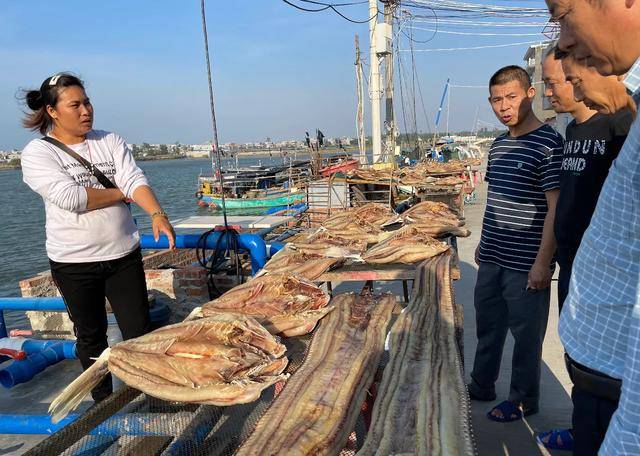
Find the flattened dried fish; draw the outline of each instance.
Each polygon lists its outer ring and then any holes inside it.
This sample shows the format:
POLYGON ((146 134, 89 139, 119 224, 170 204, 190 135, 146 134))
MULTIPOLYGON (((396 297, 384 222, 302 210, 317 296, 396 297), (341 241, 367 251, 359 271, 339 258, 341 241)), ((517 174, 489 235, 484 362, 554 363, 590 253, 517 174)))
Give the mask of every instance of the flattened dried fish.
POLYGON ((342 294, 333 299, 332 304, 337 308, 322 321, 313 339, 306 358, 299 370, 290 378, 283 390, 260 420, 252 434, 238 450, 237 455, 332 455, 339 454, 355 424, 359 411, 377 368, 383 350, 386 331, 396 299, 391 294, 376 298, 369 295, 363 297, 352 294, 342 294))
POLYGON ((290 248, 286 247, 274 255, 265 265, 261 273, 264 274, 272 274, 276 273, 287 272, 298 275, 309 280, 315 280, 328 270, 333 266, 341 262, 341 260, 334 258, 329 258, 319 255, 297 252, 290 248))
POLYGON ((464 379, 461 359, 457 342, 456 317, 449 273, 449 253, 422 263, 416 273, 415 286, 411 301, 392 327, 389 342, 390 359, 384 370, 373 409, 372 422, 363 447, 357 454, 363 456, 411 455, 430 456, 454 456, 475 454, 471 428, 469 404, 464 379))
POLYGON ((418 223, 423 224, 460 226, 464 225, 459 213, 446 204, 441 202, 424 201, 413 206, 409 209, 401 214, 402 219, 408 223, 418 223))
POLYGON ((227 292, 217 299, 204 304, 202 308, 202 314, 206 317, 222 312, 233 312, 253 317, 273 334, 281 334, 286 337, 303 335, 311 332, 319 320, 327 314, 333 307, 326 307, 330 299, 329 295, 314 284, 300 277, 290 273, 275 273, 255 278, 246 283, 236 287, 227 292))
POLYGON ((241 315, 219 314, 212 317, 188 321, 164 327, 137 338, 122 342, 104 351, 95 363, 75 380, 52 402, 49 410, 56 422, 78 405, 84 396, 110 371, 128 385, 163 400, 217 405, 221 406, 251 402, 258 398, 262 390, 275 383, 287 379, 282 373, 288 362, 283 355, 286 348, 253 318, 241 315))
POLYGON ((466 237, 470 236, 471 232, 467 229, 461 228, 456 226, 433 224, 428 224, 412 223, 410 226, 414 227, 417 230, 427 235, 431 236, 435 238, 443 237, 448 235, 452 235, 458 237, 466 237))
POLYGON ((362 257, 365 262, 376 264, 399 263, 410 264, 425 260, 440 254, 448 250, 449 246, 442 242, 434 239, 414 226, 410 225, 397 231, 390 237, 384 241, 372 247, 364 253, 362 257))

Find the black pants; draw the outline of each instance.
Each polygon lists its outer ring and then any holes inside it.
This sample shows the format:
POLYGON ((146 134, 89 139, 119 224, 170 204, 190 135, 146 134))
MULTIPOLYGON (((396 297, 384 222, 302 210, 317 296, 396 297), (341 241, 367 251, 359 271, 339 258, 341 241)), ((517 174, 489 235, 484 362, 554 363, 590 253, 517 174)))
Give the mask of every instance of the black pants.
POLYGON ((559 266, 558 285, 558 298, 559 312, 561 312, 569 291, 569 287, 572 268, 574 258, 578 248, 564 248, 558 247, 556 254, 557 262, 559 266))
MULTIPOLYGON (((108 326, 105 299, 108 298, 124 340, 142 335, 150 331, 149 306, 141 253, 139 248, 122 258, 101 262, 75 263, 61 263, 50 260, 52 276, 64 300, 70 317, 73 322, 77 341, 77 355, 85 371, 94 361, 90 358, 96 358, 108 347, 107 338, 107 330, 108 326)), ((110 376, 92 390, 93 399, 98 402, 108 396, 113 391, 110 376)))
POLYGON ((578 456, 596 456, 600 447, 603 442, 611 419, 619 404, 607 399, 597 397, 574 386, 572 392, 573 411, 572 420, 574 442, 573 451, 573 455, 578 456))

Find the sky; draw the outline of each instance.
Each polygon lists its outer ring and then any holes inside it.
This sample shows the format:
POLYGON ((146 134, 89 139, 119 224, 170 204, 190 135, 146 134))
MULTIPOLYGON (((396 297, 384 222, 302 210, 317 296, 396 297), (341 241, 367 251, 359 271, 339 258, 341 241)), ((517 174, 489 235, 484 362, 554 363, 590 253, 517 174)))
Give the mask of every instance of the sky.
MULTIPOLYGON (((199 0, 111 0, 107 2, 33 0, 22 2, 4 2, 0 16, 0 150, 20 149, 37 134, 21 128, 20 119, 25 108, 19 99, 20 89, 38 88, 45 78, 61 71, 72 71, 84 80, 95 110, 94 128, 117 132, 129 142, 201 144, 212 139, 212 131, 199 0)), ((206 10, 220 143, 291 139, 302 139, 305 132, 320 128, 327 137, 356 136, 355 113, 356 107, 354 35, 358 33, 364 56, 368 62, 368 25, 348 22, 331 11, 312 13, 300 11, 279 0, 208 0, 206 10)), ((439 33, 427 43, 433 32, 413 30, 416 72, 428 120, 422 115, 422 104, 418 97, 418 131, 430 131, 447 77, 456 85, 484 86, 495 70, 507 64, 520 64, 528 46, 423 53, 417 49, 456 48, 544 40, 544 36, 470 36, 439 33)), ((478 110, 480 120, 496 124, 487 102, 487 89, 453 88, 450 101, 449 130, 471 130, 478 110)), ((341 11, 356 20, 368 19, 367 3, 344 7, 341 11)), ((544 8, 544 0, 513 1, 492 0, 496 3, 544 8)), ((398 81, 396 77, 396 118, 404 133, 398 81)), ((411 70, 411 52, 401 52, 407 72, 411 70)), ((405 77, 405 111, 413 110, 406 94, 410 80, 405 77)), ((367 101, 365 110, 367 134, 371 112, 367 101)), ((441 119, 439 130, 446 129, 446 112, 441 119)), ((400 42, 400 49, 408 49, 408 39, 400 42)), ((528 33, 541 32, 536 28, 529 28, 528 33)))

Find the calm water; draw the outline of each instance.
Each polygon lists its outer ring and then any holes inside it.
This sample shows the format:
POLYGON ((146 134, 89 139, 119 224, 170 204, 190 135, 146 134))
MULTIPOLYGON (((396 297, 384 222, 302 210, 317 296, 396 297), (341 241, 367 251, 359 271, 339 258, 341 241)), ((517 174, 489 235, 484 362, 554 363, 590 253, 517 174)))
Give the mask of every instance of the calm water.
MULTIPOLYGON (((0 171, 0 233, 2 237, 0 244, 0 297, 19 296, 18 281, 48 269, 48 262, 45 250, 44 209, 41 197, 29 189, 22 181, 22 174, 20 170, 0 171)), ((197 176, 202 172, 209 174, 210 164, 209 159, 190 159, 141 162, 139 164, 146 174, 163 207, 172 219, 199 214, 206 214, 208 210, 197 207, 195 196, 197 176)), ((149 218, 133 205, 133 212, 137 219, 140 233, 150 233, 149 218)), ((254 164, 258 160, 243 160, 240 165, 254 164)), ((262 164, 269 164, 269 158, 261 158, 262 164)), ((274 163, 282 161, 274 159, 274 163)))

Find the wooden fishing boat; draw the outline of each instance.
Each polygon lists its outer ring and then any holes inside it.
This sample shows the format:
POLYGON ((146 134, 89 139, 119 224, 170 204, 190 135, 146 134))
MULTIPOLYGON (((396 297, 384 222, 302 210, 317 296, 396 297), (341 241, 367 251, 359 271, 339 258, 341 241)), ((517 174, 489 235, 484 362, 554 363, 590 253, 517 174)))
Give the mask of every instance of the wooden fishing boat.
MULTIPOLYGON (((284 195, 280 194, 258 198, 225 198, 225 204, 227 209, 243 209, 266 208, 294 205, 304 202, 305 198, 305 193, 292 193, 284 195)), ((211 195, 203 194, 199 200, 211 207, 222 208, 222 198, 218 195, 211 195)))
POLYGON ((345 172, 354 169, 358 168, 360 163, 358 159, 348 159, 336 163, 330 164, 319 170, 320 174, 324 177, 328 177, 336 173, 341 172, 345 172))

